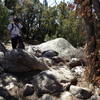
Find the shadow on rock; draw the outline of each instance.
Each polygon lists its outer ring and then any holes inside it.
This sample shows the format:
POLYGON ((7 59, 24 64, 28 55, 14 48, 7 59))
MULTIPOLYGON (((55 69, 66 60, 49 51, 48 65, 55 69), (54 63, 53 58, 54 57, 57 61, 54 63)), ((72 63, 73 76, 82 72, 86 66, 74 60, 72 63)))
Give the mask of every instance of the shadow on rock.
POLYGON ((58 81, 55 76, 51 75, 53 74, 40 73, 40 75, 36 77, 35 76, 32 82, 35 88, 36 93, 38 97, 44 96, 42 95, 44 94, 48 94, 46 93, 51 94, 55 96, 59 97, 61 93, 61 92, 65 91, 63 89, 63 87, 58 81))
POLYGON ((15 97, 10 95, 10 94, 7 90, 2 87, 0 87, 0 96, 7 100, 19 100, 15 97))

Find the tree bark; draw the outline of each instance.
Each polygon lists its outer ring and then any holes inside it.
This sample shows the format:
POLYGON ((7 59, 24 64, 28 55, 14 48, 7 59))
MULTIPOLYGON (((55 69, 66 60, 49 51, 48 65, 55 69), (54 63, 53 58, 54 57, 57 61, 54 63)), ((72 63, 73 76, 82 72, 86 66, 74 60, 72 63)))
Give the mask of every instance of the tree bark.
POLYGON ((99 52, 100 48, 98 50, 97 45, 98 47, 97 40, 97 36, 100 31, 100 26, 98 29, 98 19, 95 23, 95 21, 93 21, 93 13, 92 9, 93 11, 92 5, 92 3, 97 15, 95 16, 98 16, 99 19, 99 17, 97 13, 99 11, 100 13, 100 6, 97 5, 100 5, 100 4, 99 0, 90 0, 91 3, 89 7, 91 7, 91 14, 88 18, 88 15, 85 20, 87 32, 87 40, 86 42, 87 46, 85 51, 87 63, 87 67, 88 66, 85 74, 85 78, 90 82, 94 83, 95 84, 100 84, 100 74, 99 76, 100 70, 100 60, 98 52, 99 52))

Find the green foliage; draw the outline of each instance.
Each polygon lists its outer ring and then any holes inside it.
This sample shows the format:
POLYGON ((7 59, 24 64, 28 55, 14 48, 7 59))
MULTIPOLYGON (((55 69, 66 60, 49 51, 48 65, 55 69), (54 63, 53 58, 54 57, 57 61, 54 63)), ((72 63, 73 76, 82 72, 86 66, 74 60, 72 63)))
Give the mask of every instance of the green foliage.
POLYGON ((13 10, 15 8, 18 1, 19 0, 5 0, 5 5, 8 9, 13 10))
POLYGON ((76 12, 72 11, 71 12, 67 12, 69 13, 67 17, 66 15, 67 18, 62 18, 61 16, 60 20, 60 24, 57 30, 57 32, 56 32, 58 37, 62 37, 66 39, 72 44, 76 47, 79 46, 83 45, 84 39, 82 35, 84 32, 83 28, 84 30, 84 26, 82 28, 81 24, 83 24, 84 25, 84 24, 82 20, 82 19, 76 17, 74 13, 76 12))
MULTIPOLYGON (((53 7, 49 7, 45 5, 43 5, 39 2, 33 2, 30 0, 31 1, 24 2, 24 6, 20 7, 17 7, 16 12, 17 12, 17 16, 21 16, 20 17, 23 22, 24 28, 25 26, 23 33, 24 38, 28 40, 38 40, 39 42, 40 43, 47 40, 59 37, 62 37, 66 39, 70 42, 75 46, 79 46, 83 44, 84 39, 82 38, 84 37, 79 34, 82 32, 83 32, 81 25, 83 23, 82 19, 76 17, 75 15, 75 11, 70 7, 66 3, 62 2, 58 5, 53 7)), ((46 3, 46 0, 43 1, 46 3)))
POLYGON ((24 27, 23 31, 23 35, 25 39, 29 41, 29 40, 33 39, 33 36, 35 38, 43 36, 42 35, 42 34, 40 31, 41 35, 39 34, 38 34, 41 29, 40 30, 41 24, 41 20, 40 20, 42 16, 42 7, 41 3, 38 3, 34 1, 35 2, 30 1, 26 1, 22 7, 17 6, 16 9, 16 16, 19 16, 21 20, 24 27))
POLYGON ((81 46, 83 45, 84 41, 84 39, 82 35, 83 35, 84 31, 84 23, 82 19, 78 17, 78 18, 76 17, 75 12, 74 10, 70 10, 66 4, 62 2, 61 4, 60 4, 56 7, 49 8, 46 13, 46 11, 44 11, 46 14, 44 16, 47 18, 44 18, 44 22, 46 21, 45 27, 47 31, 49 28, 49 33, 47 33, 46 38, 46 40, 55 38, 60 37, 62 37, 66 39, 76 47, 81 46))
POLYGON ((1 4, 0 5, 0 40, 3 40, 5 37, 7 32, 6 31, 8 23, 8 18, 9 14, 8 13, 8 9, 4 6, 1 4))
POLYGON ((39 3, 39 0, 32 0, 34 4, 35 3, 39 3))
MULTIPOLYGON (((70 42, 75 46, 79 46, 83 44, 84 38, 79 34, 83 32, 84 24, 82 20, 82 19, 76 17, 75 15, 75 11, 73 9, 73 5, 69 4, 71 5, 69 8, 69 5, 63 2, 62 2, 58 5, 51 7, 46 6, 48 5, 48 4, 47 0, 44 0, 44 4, 42 4, 38 1, 40 0, 25 0, 23 6, 19 5, 19 3, 17 3, 17 0, 5 0, 8 5, 12 5, 10 9, 12 9, 14 13, 14 15, 19 17, 21 20, 24 27, 22 31, 23 31, 23 36, 26 41, 32 41, 32 43, 34 43, 33 40, 36 40, 40 42, 38 43, 52 39, 60 37, 62 37, 66 39, 70 42), (10 2, 11 4, 7 3, 10 2)), ((5 22, 4 24, 6 25, 5 22)), ((7 16, 6 14, 5 16, 7 16)))

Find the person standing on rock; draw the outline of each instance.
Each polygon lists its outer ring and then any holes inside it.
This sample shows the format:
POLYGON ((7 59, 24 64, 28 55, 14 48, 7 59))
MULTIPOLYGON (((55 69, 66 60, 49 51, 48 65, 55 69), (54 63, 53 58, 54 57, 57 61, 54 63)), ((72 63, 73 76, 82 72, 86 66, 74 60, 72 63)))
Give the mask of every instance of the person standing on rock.
POLYGON ((13 18, 13 22, 8 25, 8 30, 9 32, 8 33, 10 34, 12 46, 13 49, 16 49, 18 45, 19 50, 20 49, 25 49, 25 44, 24 46, 23 40, 21 34, 21 30, 23 26, 22 25, 20 22, 21 21, 17 18, 13 18))

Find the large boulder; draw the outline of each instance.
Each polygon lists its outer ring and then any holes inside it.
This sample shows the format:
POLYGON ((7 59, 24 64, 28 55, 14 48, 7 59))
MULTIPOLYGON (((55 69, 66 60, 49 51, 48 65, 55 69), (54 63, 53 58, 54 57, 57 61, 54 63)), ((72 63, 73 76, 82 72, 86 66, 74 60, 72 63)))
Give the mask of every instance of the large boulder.
POLYGON ((9 52, 7 52, 2 60, 2 67, 6 70, 12 72, 27 72, 33 70, 46 70, 50 68, 44 63, 42 59, 39 59, 33 55, 29 53, 24 50, 18 49, 20 50, 17 49, 15 50, 13 50, 9 52))
POLYGON ((42 51, 40 52, 46 52, 44 51, 52 50, 56 52, 58 52, 59 56, 62 56, 60 57, 65 56, 69 58, 70 58, 74 57, 77 50, 76 48, 71 45, 68 41, 63 38, 58 38, 47 42, 42 43, 42 44, 31 46, 29 46, 28 51, 30 52, 34 51, 34 48, 38 48, 38 49, 42 51))

